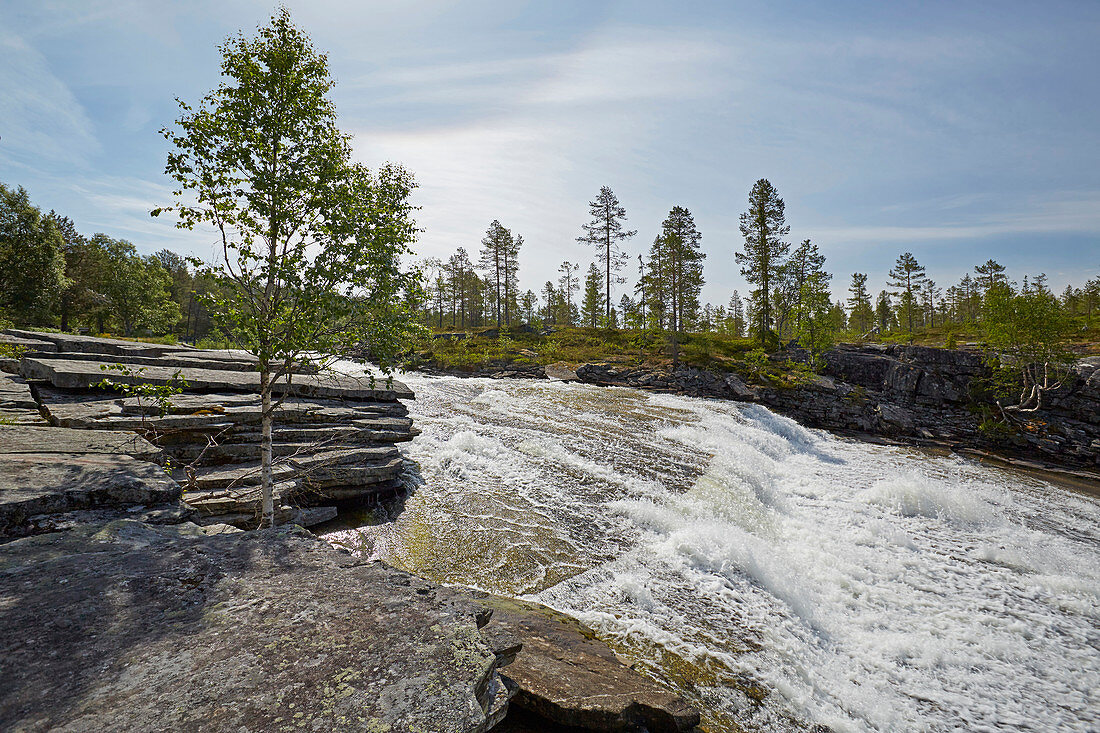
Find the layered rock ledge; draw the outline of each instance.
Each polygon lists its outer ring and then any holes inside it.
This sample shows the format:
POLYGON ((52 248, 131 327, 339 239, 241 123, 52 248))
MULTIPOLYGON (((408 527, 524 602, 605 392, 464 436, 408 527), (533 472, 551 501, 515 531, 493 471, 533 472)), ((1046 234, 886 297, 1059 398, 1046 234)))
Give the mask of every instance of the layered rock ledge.
MULTIPOLYGON (((4 365, 19 373, 0 377, 0 408, 9 405, 22 411, 14 421, 83 430, 133 431, 164 452, 158 459, 183 487, 183 502, 197 512, 200 523, 226 523, 246 529, 257 526, 260 512, 260 427, 259 380, 254 357, 243 352, 160 345, 61 334, 7 330, 0 339, 22 350, 21 359, 4 365), (166 413, 154 401, 100 387, 105 377, 117 385, 179 386, 184 392, 172 396, 166 413)), ((279 381, 274 390, 282 399, 275 414, 274 443, 278 519, 308 526, 334 518, 339 507, 380 500, 397 492, 404 463, 396 445, 417 435, 402 400, 414 397, 404 384, 366 374, 323 374, 304 363, 290 381, 279 381)))

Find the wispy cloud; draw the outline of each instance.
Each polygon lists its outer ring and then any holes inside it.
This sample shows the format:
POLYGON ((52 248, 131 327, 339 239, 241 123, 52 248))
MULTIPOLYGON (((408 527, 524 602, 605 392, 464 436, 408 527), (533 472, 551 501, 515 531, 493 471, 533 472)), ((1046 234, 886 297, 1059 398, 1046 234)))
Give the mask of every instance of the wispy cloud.
POLYGON ((6 154, 23 161, 44 157, 54 161, 87 162, 89 155, 99 151, 100 145, 94 134, 93 123, 68 87, 52 73, 44 56, 20 38, 0 33, 0 65, 5 69, 0 75, 0 155, 6 154))
POLYGON ((943 212, 951 211, 955 219, 927 225, 907 226, 878 225, 847 227, 810 226, 819 238, 841 248, 853 245, 859 246, 871 243, 910 243, 967 240, 1006 235, 1035 234, 1094 234, 1100 239, 1100 191, 1065 191, 1048 197, 1027 199, 1011 210, 974 212, 968 218, 958 218, 957 203, 949 199, 943 202, 943 212))

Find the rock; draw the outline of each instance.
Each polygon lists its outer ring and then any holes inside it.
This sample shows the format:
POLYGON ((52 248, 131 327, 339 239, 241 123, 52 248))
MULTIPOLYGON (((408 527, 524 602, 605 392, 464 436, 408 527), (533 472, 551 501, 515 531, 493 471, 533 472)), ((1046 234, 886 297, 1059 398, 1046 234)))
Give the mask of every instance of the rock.
POLYGON ((0 409, 21 410, 27 410, 38 411, 38 406, 31 393, 27 382, 22 378, 16 375, 5 373, 0 373, 0 409))
MULTIPOLYGON (((146 366, 141 373, 131 375, 100 369, 101 365, 110 363, 59 358, 25 357, 20 361, 20 374, 26 378, 39 379, 50 382, 53 386, 66 389, 93 389, 106 378, 120 384, 147 384, 159 386, 178 384, 180 379, 185 380, 190 391, 218 391, 222 390, 252 392, 258 392, 260 375, 255 372, 223 371, 203 368, 179 368, 164 366, 146 366)), ((387 402, 412 398, 413 394, 405 385, 396 381, 376 380, 373 384, 367 377, 318 375, 297 375, 289 386, 285 381, 276 382, 273 388, 275 394, 281 394, 356 400, 379 400, 387 402)))
POLYGON ((566 362, 558 362, 545 366, 544 373, 548 378, 561 381, 578 381, 578 376, 574 368, 566 362))
POLYGON ((17 329, 6 329, 3 333, 14 337, 52 344, 55 348, 39 348, 40 351, 48 351, 86 353, 109 355, 137 355, 158 356, 167 352, 181 350, 179 346, 152 344, 124 340, 60 333, 30 331, 17 329))
MULTIPOLYGON (((0 454, 120 454, 151 461, 156 460, 163 451, 135 433, 116 431, 90 431, 50 427, 0 426, 0 454)), ((56 463, 55 459, 50 459, 50 463, 56 463)))
POLYGON ((29 533, 34 528, 28 526, 28 520, 36 515, 64 513, 79 510, 114 508, 125 509, 138 505, 145 506, 177 502, 181 495, 181 488, 155 464, 126 455, 103 453, 72 454, 53 452, 29 453, 0 453, 0 537, 18 536, 29 533))
POLYGON ((726 375, 724 380, 727 388, 731 396, 736 399, 746 401, 755 401, 758 397, 757 391, 747 385, 736 375, 731 373, 726 375))
POLYGON ((505 681, 516 688, 513 704, 555 724, 599 731, 647 730, 653 733, 671 733, 693 729, 700 722, 700 715, 681 698, 658 684, 645 678, 618 660, 610 649, 595 640, 592 632, 574 619, 544 606, 524 601, 488 596, 483 601, 493 614, 484 632, 497 640, 496 647, 506 649, 521 645, 513 662, 502 671, 505 681))
POLYGON ((479 633, 486 614, 460 594, 376 563, 355 560, 296 527, 247 534, 187 524, 164 528, 121 521, 20 540, 0 546, 0 587, 4 588, 0 653, 0 730, 142 731, 199 730, 211 732, 294 730, 482 732, 503 717, 509 694, 497 671, 504 655, 479 633))
MULTIPOLYGON (((29 351, 54 352, 58 351, 57 345, 51 341, 38 338, 25 337, 14 335, 9 331, 0 332, 0 346, 12 347, 14 349, 29 351)), ((30 332, 27 332, 29 337, 30 332)))

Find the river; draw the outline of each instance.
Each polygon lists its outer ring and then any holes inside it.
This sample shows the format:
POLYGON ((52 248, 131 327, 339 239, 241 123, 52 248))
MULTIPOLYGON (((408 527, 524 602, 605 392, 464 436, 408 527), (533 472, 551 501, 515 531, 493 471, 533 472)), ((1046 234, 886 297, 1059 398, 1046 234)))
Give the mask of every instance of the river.
POLYGON ((907 449, 871 445, 805 428, 760 406, 549 381, 404 377, 418 397, 409 407, 422 434, 408 446, 410 495, 400 514, 329 535, 330 541, 435 580, 534 599, 578 617, 623 656, 700 707, 708 731, 802 730, 819 723, 838 731, 1100 730, 1100 501, 1019 472, 907 449))

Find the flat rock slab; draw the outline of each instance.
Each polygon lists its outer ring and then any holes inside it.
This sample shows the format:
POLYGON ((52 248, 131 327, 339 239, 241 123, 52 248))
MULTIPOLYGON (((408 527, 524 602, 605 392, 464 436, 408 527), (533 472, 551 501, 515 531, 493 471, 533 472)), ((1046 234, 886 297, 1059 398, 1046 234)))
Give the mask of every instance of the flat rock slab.
MULTIPOLYGON (((213 369, 148 366, 140 374, 128 375, 113 371, 103 371, 100 362, 64 359, 66 358, 24 357, 20 362, 20 372, 23 377, 44 380, 59 388, 68 389, 92 389, 107 377, 116 383, 161 385, 178 384, 179 376, 186 380, 188 391, 216 391, 259 392, 260 376, 257 372, 223 371, 213 369)), ((402 383, 377 380, 373 383, 365 377, 318 375, 296 375, 291 384, 281 381, 275 383, 272 390, 277 394, 283 394, 352 400, 391 402, 414 397, 412 391, 402 383)))
MULTIPOLYGON (((66 351, 63 356, 66 360, 106 362, 113 364, 122 364, 139 370, 142 366, 161 366, 177 368, 195 367, 228 371, 255 371, 256 362, 225 357, 219 357, 200 351, 191 351, 158 355, 149 355, 145 353, 111 355, 107 360, 104 354, 73 352, 66 351)), ((39 356, 52 356, 45 350, 29 352, 25 355, 33 358, 39 356)))
POLYGON ((21 409, 37 411, 38 407, 30 391, 29 386, 25 380, 19 376, 0 372, 0 408, 7 409, 21 409))
POLYGON ((63 333, 42 332, 17 329, 7 329, 1 333, 11 336, 53 344, 55 351, 112 355, 137 355, 158 356, 164 353, 181 350, 181 346, 154 344, 140 342, 63 333))
POLYGON ((131 456, 107 453, 0 452, 0 537, 20 535, 33 516, 112 507, 145 506, 178 502, 182 490, 158 465, 131 456))
POLYGON ((207 731, 212 733, 286 730, 475 733, 493 726, 506 710, 508 693, 495 670, 502 659, 477 629, 484 616, 459 593, 378 564, 352 559, 298 528, 209 535, 196 525, 153 527, 136 522, 119 522, 19 540, 0 547, 0 628, 0 729, 23 731, 207 731))
POLYGON ((513 699, 513 704, 557 725, 600 731, 648 730, 652 733, 673 733, 692 730, 700 723, 700 714, 680 697, 623 664, 608 647, 594 640, 592 632, 574 619, 539 604, 488 595, 483 602, 492 610, 492 618, 484 632, 502 635, 501 646, 509 640, 517 640, 523 645, 514 661, 502 671, 507 681, 518 688, 513 699))
POLYGON ((130 432, 116 431, 94 431, 49 427, 0 426, 0 454, 115 454, 150 460, 156 459, 163 451, 142 437, 130 432))
POLYGON ((57 345, 53 342, 32 338, 26 338, 9 334, 5 332, 0 332, 0 345, 15 347, 23 350, 34 351, 54 352, 58 351, 57 345))

